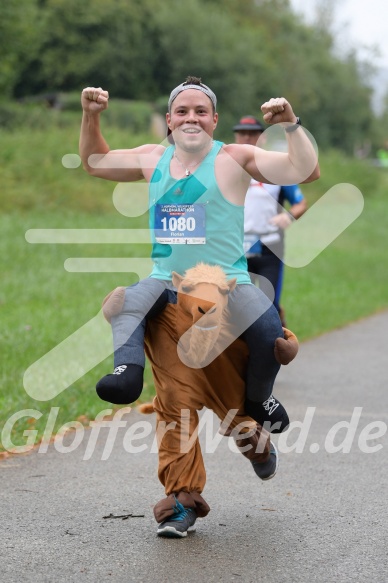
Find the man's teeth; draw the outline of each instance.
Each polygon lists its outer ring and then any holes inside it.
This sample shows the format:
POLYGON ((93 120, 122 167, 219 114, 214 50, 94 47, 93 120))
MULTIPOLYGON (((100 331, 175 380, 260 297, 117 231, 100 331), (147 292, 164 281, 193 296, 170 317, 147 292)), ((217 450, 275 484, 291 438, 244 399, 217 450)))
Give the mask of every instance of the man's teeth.
POLYGON ((185 133, 199 133, 199 130, 197 129, 186 129, 182 131, 185 133))

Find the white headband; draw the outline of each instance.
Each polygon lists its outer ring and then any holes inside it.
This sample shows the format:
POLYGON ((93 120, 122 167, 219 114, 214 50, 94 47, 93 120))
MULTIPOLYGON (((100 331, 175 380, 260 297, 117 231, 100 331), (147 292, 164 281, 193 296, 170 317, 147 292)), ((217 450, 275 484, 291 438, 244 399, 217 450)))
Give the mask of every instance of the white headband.
POLYGON ((183 83, 179 85, 174 89, 173 89, 170 95, 168 103, 168 112, 171 108, 171 104, 178 95, 180 93, 185 90, 190 89, 194 89, 199 90, 206 94, 210 99, 213 103, 214 111, 216 111, 217 99, 214 93, 209 87, 202 83, 200 85, 196 84, 187 84, 183 83))

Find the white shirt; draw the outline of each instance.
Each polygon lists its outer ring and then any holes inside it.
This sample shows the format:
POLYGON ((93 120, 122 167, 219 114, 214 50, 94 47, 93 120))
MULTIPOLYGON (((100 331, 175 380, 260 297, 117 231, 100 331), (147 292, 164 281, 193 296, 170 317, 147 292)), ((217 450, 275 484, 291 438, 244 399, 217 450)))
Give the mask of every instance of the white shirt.
POLYGON ((264 184, 252 179, 246 195, 244 215, 244 231, 246 234, 257 235, 264 244, 274 243, 280 240, 280 236, 278 227, 269 223, 269 220, 278 214, 278 200, 281 188, 279 185, 264 184))

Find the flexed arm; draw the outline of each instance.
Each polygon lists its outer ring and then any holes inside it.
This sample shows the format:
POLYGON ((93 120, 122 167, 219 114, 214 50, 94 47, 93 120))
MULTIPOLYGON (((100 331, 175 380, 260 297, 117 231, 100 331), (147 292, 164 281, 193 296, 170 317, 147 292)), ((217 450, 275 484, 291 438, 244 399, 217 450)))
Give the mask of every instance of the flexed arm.
POLYGON ((80 156, 84 167, 90 174, 94 174, 94 168, 89 165, 89 157, 94 154, 106 155, 109 151, 109 147, 101 133, 100 126, 100 115, 108 106, 109 95, 107 91, 104 91, 100 88, 87 87, 82 91, 81 98, 81 103, 83 111, 79 145, 80 156))
MULTIPOLYGON (((264 121, 270 125, 279 124, 284 125, 288 146, 288 163, 282 169, 276 170, 276 184, 290 184, 290 178, 295 177, 294 183, 310 182, 319 178, 320 174, 317 156, 312 143, 302 127, 298 126, 299 120, 295 114, 290 104, 283 96, 279 98, 272 98, 261 106, 264 121), (285 180, 282 180, 283 175, 285 180)), ((266 167, 267 161, 263 160, 263 173, 269 173, 273 178, 273 164, 269 161, 269 168, 266 167)))
POLYGON ((232 156, 249 175, 260 182, 288 185, 314 181, 320 176, 317 154, 314 148, 313 141, 304 128, 297 124, 298 119, 289 103, 284 97, 279 98, 272 98, 261 106, 264 120, 271 125, 279 124, 284 127, 288 145, 288 152, 267 151, 257 146, 232 144, 227 146, 227 150, 232 156))
POLYGON ((109 146, 102 135, 100 127, 100 114, 108 107, 109 93, 101 88, 87 87, 82 91, 81 102, 83 113, 80 136, 79 149, 84 168, 91 175, 118 182, 128 182, 140 180, 146 176, 142 170, 153 167, 153 155, 148 161, 148 154, 155 153, 156 145, 145 145, 138 148, 119 150, 110 150, 109 146))

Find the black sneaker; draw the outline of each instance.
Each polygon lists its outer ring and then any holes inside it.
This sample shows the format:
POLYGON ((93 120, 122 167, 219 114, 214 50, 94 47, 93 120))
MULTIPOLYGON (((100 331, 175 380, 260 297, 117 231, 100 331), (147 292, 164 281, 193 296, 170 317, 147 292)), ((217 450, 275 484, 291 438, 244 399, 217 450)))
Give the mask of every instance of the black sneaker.
POLYGON ((265 462, 260 463, 258 462, 251 462, 254 470, 257 476, 263 481, 268 480, 274 477, 277 471, 279 461, 278 452, 275 445, 271 440, 270 445, 270 454, 269 459, 265 462))
POLYGON ((174 509, 176 513, 159 524, 157 531, 157 535, 160 536, 174 538, 179 538, 186 537, 188 533, 195 531, 195 522, 197 517, 195 511, 190 508, 186 508, 177 501, 176 510, 174 509))

